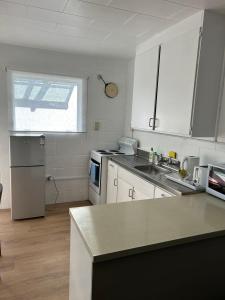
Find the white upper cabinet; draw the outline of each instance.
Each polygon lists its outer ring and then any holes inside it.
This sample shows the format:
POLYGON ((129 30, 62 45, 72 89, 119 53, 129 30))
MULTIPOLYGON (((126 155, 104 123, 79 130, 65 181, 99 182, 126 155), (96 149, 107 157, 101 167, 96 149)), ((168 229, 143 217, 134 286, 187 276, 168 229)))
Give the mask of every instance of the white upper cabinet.
POLYGON ((159 50, 158 46, 136 56, 135 63, 134 83, 133 96, 132 115, 131 128, 137 129, 152 130, 153 128, 154 114, 156 94, 157 78, 158 70, 159 50))
MULTIPOLYGON (((203 17, 200 23, 188 31, 186 27, 184 31, 177 34, 175 25, 173 38, 164 39, 159 47, 153 48, 142 54, 137 55, 135 65, 133 102, 132 122, 131 126, 133 129, 152 130, 159 132, 171 134, 201 138, 216 138, 218 119, 218 112, 222 87, 222 77, 224 61, 225 35, 225 16, 209 11, 204 11, 203 17), (149 126, 150 117, 154 119, 150 123, 151 129, 149 126)), ((219 124, 220 131, 224 131, 225 125, 219 124)), ((221 116, 220 124, 224 119, 221 116)))
POLYGON ((157 100, 156 123, 155 131, 157 131, 182 135, 189 135, 191 122, 192 108, 195 84, 195 80, 199 40, 199 29, 195 30, 184 34, 166 43, 161 45, 160 69, 159 73, 158 92, 157 100))

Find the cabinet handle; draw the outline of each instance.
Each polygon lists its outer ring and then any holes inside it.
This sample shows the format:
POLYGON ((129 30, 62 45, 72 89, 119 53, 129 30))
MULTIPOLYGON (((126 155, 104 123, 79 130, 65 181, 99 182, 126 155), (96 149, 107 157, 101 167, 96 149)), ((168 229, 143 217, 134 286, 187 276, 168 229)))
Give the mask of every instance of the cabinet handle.
POLYGON ((114 186, 117 187, 118 185, 118 181, 116 177, 114 180, 114 186))
POLYGON ((113 168, 114 168, 114 165, 110 164, 108 165, 113 168))
POLYGON ((154 118, 149 118, 149 127, 152 128, 153 128, 152 120, 153 122, 154 120, 154 118))
POLYGON ((128 196, 133 199, 132 196, 133 198, 133 189, 129 189, 128 196))
POLYGON ((135 189, 133 187, 132 192, 132 200, 135 200, 135 189))

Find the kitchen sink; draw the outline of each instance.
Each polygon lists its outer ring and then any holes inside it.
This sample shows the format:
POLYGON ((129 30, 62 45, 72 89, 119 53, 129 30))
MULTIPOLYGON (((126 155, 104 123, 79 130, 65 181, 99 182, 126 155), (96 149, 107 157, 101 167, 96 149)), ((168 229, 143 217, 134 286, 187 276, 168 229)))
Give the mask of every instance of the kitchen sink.
POLYGON ((134 168, 140 171, 149 175, 158 175, 171 173, 171 171, 163 167, 154 165, 144 165, 140 166, 137 166, 134 168))

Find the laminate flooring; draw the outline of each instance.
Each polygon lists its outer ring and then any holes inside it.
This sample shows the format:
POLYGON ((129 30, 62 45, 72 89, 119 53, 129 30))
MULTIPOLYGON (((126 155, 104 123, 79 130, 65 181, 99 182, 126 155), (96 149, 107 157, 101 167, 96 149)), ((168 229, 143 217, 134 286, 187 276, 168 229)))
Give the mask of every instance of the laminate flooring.
POLYGON ((46 207, 47 213, 47 217, 28 220, 16 221, 11 221, 10 216, 10 211, 4 211, 0 212, 0 238, 2 246, 2 255, 0 258, 0 300, 68 300, 69 290, 69 235, 70 229, 69 208, 90 205, 88 201, 83 202, 78 202, 50 205, 46 207))

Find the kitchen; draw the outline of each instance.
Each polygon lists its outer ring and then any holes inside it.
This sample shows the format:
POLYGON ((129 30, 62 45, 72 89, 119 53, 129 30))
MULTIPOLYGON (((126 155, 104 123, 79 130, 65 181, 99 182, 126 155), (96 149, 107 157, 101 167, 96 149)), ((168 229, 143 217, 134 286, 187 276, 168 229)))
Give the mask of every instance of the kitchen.
MULTIPOLYGON (((161 245, 168 241, 188 239, 185 251, 195 254, 195 249, 188 249, 195 236, 215 237, 206 241, 198 240, 199 250, 203 247, 214 247, 209 243, 214 240, 217 246, 223 242, 223 213, 224 205, 222 201, 204 193, 197 193, 193 190, 161 175, 164 166, 160 165, 162 158, 174 163, 180 163, 179 170, 185 157, 194 156, 200 158, 200 162, 193 167, 225 162, 224 134, 225 130, 224 113, 224 36, 225 24, 223 12, 225 5, 224 1, 183 1, 179 3, 171 1, 149 1, 105 1, 0 1, 3 29, 0 33, 1 65, 0 132, 1 136, 0 181, 3 186, 0 217, 0 236, 2 253, 0 264, 2 299, 120 299, 137 299, 136 292, 142 290, 141 299, 160 299, 174 295, 168 286, 157 295, 157 288, 149 295, 145 284, 141 285, 137 276, 142 271, 138 267, 132 281, 126 272, 120 274, 128 277, 119 290, 113 288, 121 281, 118 272, 121 266, 109 273, 114 279, 111 286, 106 283, 102 286, 98 284, 109 261, 118 263, 116 253, 126 257, 127 271, 135 262, 131 259, 142 249, 146 256, 160 253, 152 250, 155 244, 161 245), (34 123, 35 129, 28 129, 33 134, 37 132, 45 135, 45 176, 44 185, 46 212, 44 218, 12 221, 9 210, 17 199, 11 192, 15 191, 12 179, 11 148, 9 137, 27 131, 27 121, 30 117, 43 121, 34 123), (67 128, 70 120, 60 117, 49 127, 51 122, 58 113, 70 108, 68 100, 50 100, 52 96, 43 102, 42 98, 29 104, 29 113, 16 120, 11 108, 11 101, 19 112, 27 103, 25 98, 18 106, 18 99, 11 97, 10 88, 12 83, 18 86, 18 82, 40 85, 40 75, 42 81, 41 85, 46 86, 50 76, 55 85, 67 86, 72 83, 79 87, 79 78, 88 88, 83 88, 82 99, 84 110, 77 117, 76 127, 67 128), (102 168, 89 166, 90 155, 100 150, 114 151, 119 150, 127 155, 106 155, 105 171, 100 174, 103 180, 97 194, 105 188, 105 196, 100 202, 124 202, 90 206, 78 209, 73 207, 95 204, 99 197, 94 199, 89 186, 94 182, 98 184, 97 176, 102 168), (75 223, 79 228, 85 243, 82 253, 88 248, 88 262, 70 254, 69 247, 76 247, 80 237, 77 233, 75 223), (154 156, 155 173, 160 173, 160 179, 146 173, 145 165, 150 166, 154 156), (38 118, 35 114, 40 110, 54 111, 54 116, 48 117, 44 124, 44 117, 38 118), (134 163, 127 158, 137 152, 141 161, 134 163), (32 243, 39 243, 40 251, 33 252, 32 243), (94 261, 93 289, 88 269, 91 273, 94 261), (126 182, 122 189, 117 188, 118 180, 126 182), (157 213, 163 218, 159 220, 163 228, 157 227, 157 213), (71 219, 71 242, 69 235, 69 207, 71 219), (52 260, 43 250, 52 251, 52 260), (115 171, 109 175, 109 163, 115 171), (28 283, 30 288, 26 295, 24 288, 28 283), (24 227, 26 237, 18 231, 24 227), (62 277, 63 286, 56 288, 62 277), (129 234, 129 226, 137 235, 129 234), (134 287, 127 294, 129 283, 134 287), (40 279, 40 287, 35 281, 35 277, 40 279), (155 229, 147 234, 148 226, 155 229), (33 271, 29 270, 28 263, 32 263, 33 271), (82 266, 87 269, 81 277, 82 266), (113 227, 118 233, 117 237, 112 232, 113 227), (76 278, 76 267, 81 268, 76 278), (173 216, 173 225, 167 218, 173 216), (50 283, 48 288, 44 283, 46 279, 50 283), (153 235, 159 235, 160 239, 153 239, 153 235), (104 269, 98 270, 100 261, 104 269), (50 222, 57 216, 56 224, 50 222), (134 278, 138 286, 132 285, 134 278), (64 212, 60 218, 60 208, 64 212), (72 262, 69 268, 69 256, 72 262)), ((206 290, 212 299, 213 292, 224 296, 219 282, 206 290)), ((202 262, 208 262, 208 272, 222 274, 217 264, 217 271, 207 255, 202 262)), ((181 282, 176 285, 177 292, 176 297, 180 298, 184 287, 181 282)), ((194 284, 196 294, 188 297, 206 298, 205 294, 200 295, 194 284)), ((197 275, 200 265, 191 263, 197 275)), ((157 265, 151 267, 156 273, 162 271, 157 265)), ((191 277, 184 267, 185 276, 184 281, 191 277)), ((207 264, 203 264, 201 273, 206 272, 207 264)), ((148 271, 141 263, 143 275, 148 271)), ((153 286, 157 287, 160 281, 155 279, 153 286)), ((218 252, 218 257, 223 265, 222 255, 218 252)), ((178 250, 180 243, 171 244, 178 250)), ((182 167, 187 168, 187 161, 182 167)))

